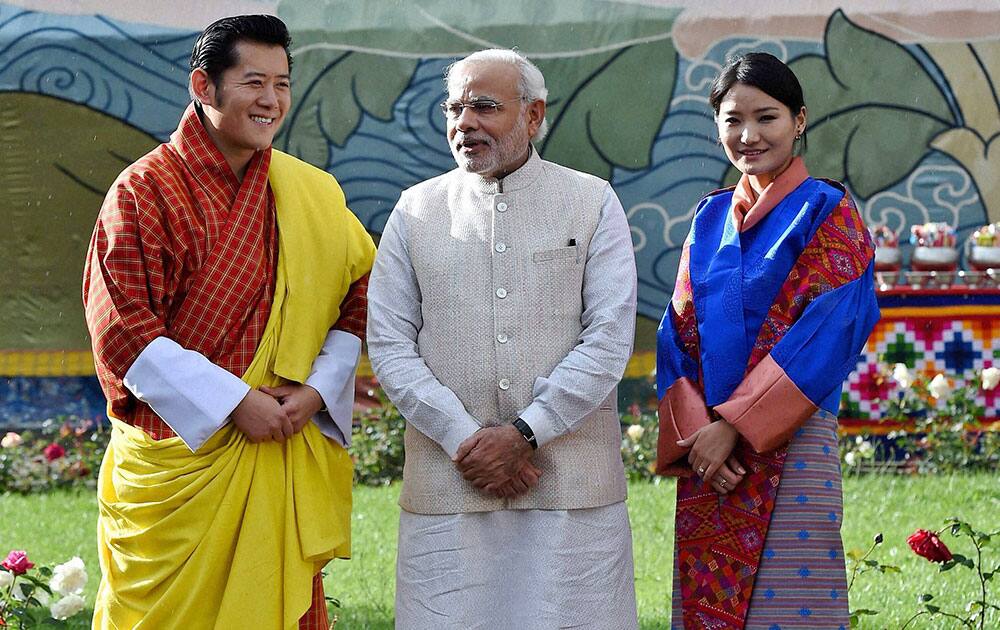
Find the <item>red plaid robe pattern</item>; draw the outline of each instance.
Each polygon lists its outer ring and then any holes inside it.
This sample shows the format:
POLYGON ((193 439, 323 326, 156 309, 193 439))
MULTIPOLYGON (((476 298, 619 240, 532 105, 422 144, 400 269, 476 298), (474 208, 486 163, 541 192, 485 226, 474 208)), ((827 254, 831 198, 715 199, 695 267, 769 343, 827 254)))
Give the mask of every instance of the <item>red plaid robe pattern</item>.
MULTIPOLYGON (((256 152, 241 183, 205 130, 193 106, 189 106, 170 142, 159 146, 123 172, 108 193, 94 230, 84 274, 83 295, 98 377, 115 417, 138 427, 157 440, 176 435, 148 405, 137 400, 123 385, 122 377, 145 347, 158 336, 170 337, 188 349, 199 351, 219 366, 241 376, 250 364, 271 311, 277 255, 277 232, 273 197, 267 179, 271 151, 256 152)), ((367 275, 352 285, 341 306, 341 316, 335 327, 365 339, 367 275)), ((301 621, 302 629, 327 628, 328 624, 321 579, 314 580, 313 605, 301 621)))

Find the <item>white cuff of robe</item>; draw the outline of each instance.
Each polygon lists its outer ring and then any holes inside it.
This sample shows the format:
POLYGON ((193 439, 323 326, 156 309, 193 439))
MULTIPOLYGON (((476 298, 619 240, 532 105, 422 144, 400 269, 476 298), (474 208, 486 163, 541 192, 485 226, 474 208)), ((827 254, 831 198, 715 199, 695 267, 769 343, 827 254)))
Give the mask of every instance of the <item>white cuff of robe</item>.
POLYGON ((541 404, 537 402, 534 402, 521 412, 519 416, 531 429, 534 435, 538 449, 559 436, 565 432, 565 428, 562 432, 556 430, 553 422, 549 420, 541 404))
POLYGON ((331 330, 328 334, 320 353, 314 361, 311 374, 304 383, 314 388, 320 395, 326 408, 318 413, 313 419, 323 434, 337 441, 344 446, 350 446, 351 442, 356 370, 360 356, 362 343, 361 339, 349 332, 338 330, 331 330))
POLYGON ((203 354, 184 348, 169 338, 157 337, 143 350, 124 376, 123 382, 136 398, 148 404, 153 410, 180 438, 194 452, 227 422, 229 416, 250 390, 249 386, 238 377, 208 360, 203 354))

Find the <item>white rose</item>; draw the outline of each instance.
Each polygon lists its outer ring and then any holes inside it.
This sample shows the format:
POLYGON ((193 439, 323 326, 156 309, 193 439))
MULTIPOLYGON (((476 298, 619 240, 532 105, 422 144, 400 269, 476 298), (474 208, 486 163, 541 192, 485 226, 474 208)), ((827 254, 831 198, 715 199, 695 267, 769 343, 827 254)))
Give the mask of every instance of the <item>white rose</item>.
POLYGON ((0 590, 6 590, 13 583, 15 578, 13 574, 6 570, 0 569, 0 590))
POLYGON ((870 458, 874 453, 874 448, 870 441, 865 440, 860 443, 858 450, 858 455, 863 458, 870 458))
POLYGON ((78 613, 83 609, 85 604, 84 600, 81 596, 74 594, 70 594, 52 604, 50 608, 52 618, 56 620, 64 620, 78 613))
POLYGON ((7 432, 1 440, 0 438, 0 447, 5 448, 10 448, 18 446, 22 444, 23 440, 20 435, 14 432, 7 432))
POLYGON ((892 376, 900 388, 907 389, 912 385, 913 377, 904 363, 896 363, 894 366, 892 376))
POLYGON ((928 390, 932 397, 939 399, 943 398, 948 394, 949 390, 948 382, 944 375, 939 373, 931 381, 928 386, 928 390))
POLYGON ((49 584, 53 591, 62 595, 79 594, 83 591, 88 578, 84 563, 80 557, 74 557, 70 561, 56 566, 53 570, 53 574, 49 584))
POLYGON ((1000 368, 994 367, 988 367, 982 371, 982 388, 987 391, 992 390, 1000 383, 1000 368))
POLYGON ((633 441, 639 441, 642 437, 645 431, 643 426, 637 424, 633 424, 628 427, 626 431, 627 436, 633 441))
MULTIPOLYGON (((28 600, 28 596, 24 590, 26 586, 31 586, 31 584, 25 581, 21 581, 14 585, 11 595, 15 600, 23 602, 28 600)), ((50 599, 48 594, 43 590, 36 587, 31 593, 31 597, 34 597, 42 606, 46 606, 50 599)))
POLYGON ((844 459, 848 466, 854 466, 856 463, 856 456, 855 452, 851 451, 845 454, 844 459))

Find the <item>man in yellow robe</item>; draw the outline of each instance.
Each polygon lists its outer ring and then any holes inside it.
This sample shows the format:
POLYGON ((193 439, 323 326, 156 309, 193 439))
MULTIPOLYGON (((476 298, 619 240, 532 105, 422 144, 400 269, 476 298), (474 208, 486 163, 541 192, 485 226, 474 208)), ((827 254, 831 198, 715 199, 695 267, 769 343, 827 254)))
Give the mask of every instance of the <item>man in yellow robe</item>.
POLYGON ((194 99, 171 138, 125 170, 109 191, 96 225, 85 270, 83 293, 96 364, 114 428, 99 480, 99 549, 103 576, 95 611, 94 628, 324 628, 328 625, 319 571, 330 558, 349 556, 352 466, 344 447, 350 441, 353 379, 365 328, 365 291, 375 249, 370 237, 345 204, 342 191, 330 175, 271 148, 271 142, 291 104, 289 39, 284 23, 271 16, 239 16, 216 21, 201 34, 192 52, 190 86, 194 99))

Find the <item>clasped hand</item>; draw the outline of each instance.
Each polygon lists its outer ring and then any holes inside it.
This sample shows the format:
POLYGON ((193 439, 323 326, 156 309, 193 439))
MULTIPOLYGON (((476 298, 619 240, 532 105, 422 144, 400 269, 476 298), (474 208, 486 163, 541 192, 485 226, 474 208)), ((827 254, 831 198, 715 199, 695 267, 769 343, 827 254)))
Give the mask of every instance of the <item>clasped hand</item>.
POLYGON ((542 471, 530 461, 534 450, 524 439, 516 428, 511 425, 506 425, 481 429, 461 443, 453 460, 465 479, 475 487, 494 496, 508 498, 517 496, 525 493, 537 484, 542 471))
POLYGON ((698 476, 710 482, 714 490, 721 494, 726 494, 735 488, 738 483, 742 481, 746 473, 744 468, 732 453, 738 438, 738 432, 728 422, 716 421, 700 429, 687 438, 676 442, 681 447, 692 447, 687 458, 692 468, 698 476))
POLYGON ((323 406, 322 398, 316 390, 308 385, 294 383, 275 387, 262 387, 258 390, 252 388, 231 414, 234 425, 252 442, 258 443, 272 440, 278 442, 282 442, 301 430, 305 425, 323 406))

